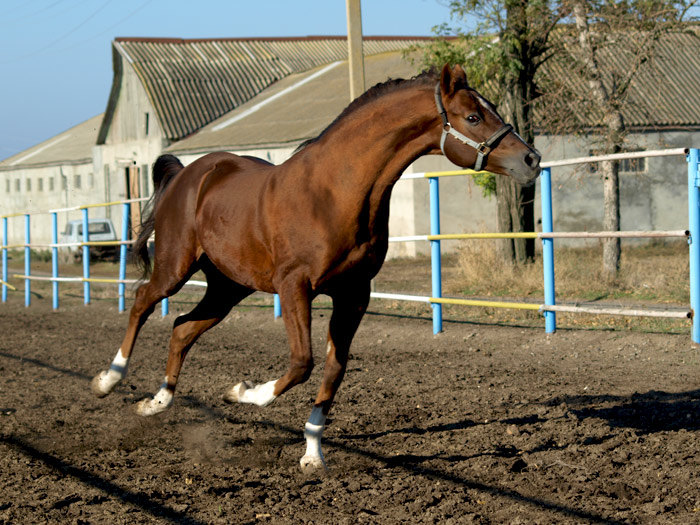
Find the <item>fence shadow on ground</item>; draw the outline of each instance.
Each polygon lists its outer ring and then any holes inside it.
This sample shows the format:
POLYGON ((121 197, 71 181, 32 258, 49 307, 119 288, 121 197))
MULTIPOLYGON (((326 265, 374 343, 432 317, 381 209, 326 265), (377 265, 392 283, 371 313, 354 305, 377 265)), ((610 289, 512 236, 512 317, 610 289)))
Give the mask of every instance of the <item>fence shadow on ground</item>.
POLYGON ((24 455, 42 463, 63 475, 69 476, 88 486, 95 488, 125 503, 139 508, 144 513, 165 521, 182 525, 203 525, 203 522, 190 517, 185 513, 177 511, 166 505, 160 504, 144 493, 128 490, 100 476, 75 466, 52 454, 39 449, 21 439, 11 435, 0 435, 0 441, 13 448, 24 455))
POLYGON ((636 393, 629 396, 597 395, 584 395, 559 397, 547 402, 548 405, 565 404, 578 419, 595 418, 606 420, 611 428, 631 428, 641 434, 647 434, 664 431, 676 431, 680 430, 695 431, 700 430, 700 389, 685 392, 673 393, 653 390, 645 393, 636 393))

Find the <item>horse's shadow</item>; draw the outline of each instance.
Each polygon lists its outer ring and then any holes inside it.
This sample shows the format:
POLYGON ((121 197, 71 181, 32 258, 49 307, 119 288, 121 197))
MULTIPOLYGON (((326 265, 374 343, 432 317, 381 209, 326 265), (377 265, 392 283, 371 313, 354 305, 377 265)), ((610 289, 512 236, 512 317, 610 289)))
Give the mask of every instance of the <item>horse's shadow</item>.
POLYGON ((673 393, 652 390, 645 393, 635 393, 629 396, 595 395, 563 396, 551 400, 546 404, 551 405, 564 404, 569 407, 569 411, 580 419, 596 418, 606 420, 610 428, 630 428, 642 435, 665 431, 675 431, 682 430, 693 431, 700 430, 700 389, 685 392, 673 393))

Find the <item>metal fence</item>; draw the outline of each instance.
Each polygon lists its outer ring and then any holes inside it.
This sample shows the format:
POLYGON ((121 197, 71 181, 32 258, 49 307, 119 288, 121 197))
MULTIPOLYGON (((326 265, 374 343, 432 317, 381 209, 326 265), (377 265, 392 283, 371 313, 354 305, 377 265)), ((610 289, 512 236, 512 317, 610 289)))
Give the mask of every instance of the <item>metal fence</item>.
MULTIPOLYGON (((404 174, 400 180, 427 179, 429 184, 430 216, 430 234, 388 238, 390 242, 430 242, 431 251, 431 297, 403 293, 373 292, 372 298, 428 303, 432 307, 433 333, 443 331, 443 304, 535 310, 544 314, 546 332, 550 333, 556 331, 556 312, 659 317, 692 319, 691 339, 700 344, 700 325, 694 317, 700 297, 700 150, 693 148, 661 150, 569 159, 542 163, 541 186, 542 232, 496 233, 441 233, 439 179, 443 177, 474 175, 474 170, 466 170, 404 174), (670 231, 566 232, 555 232, 553 226, 551 172, 552 168, 601 161, 664 156, 685 156, 688 164, 688 193, 689 221, 688 228, 670 231), (623 238, 678 237, 687 238, 689 246, 690 274, 690 308, 684 311, 673 311, 650 308, 600 308, 589 306, 556 305, 554 265, 554 238, 623 238), (544 297, 541 303, 498 301, 443 297, 441 271, 441 241, 464 239, 494 239, 499 238, 541 238, 544 276, 544 297)), ((24 274, 13 274, 13 278, 24 280, 25 307, 31 305, 31 281, 51 281, 52 287, 53 309, 59 309, 59 282, 82 282, 85 305, 90 303, 91 283, 112 283, 118 286, 119 312, 124 311, 126 285, 137 281, 126 279, 127 247, 134 242, 130 238, 129 219, 131 205, 148 199, 133 199, 122 201, 87 205, 33 213, 24 213, 0 216, 2 224, 2 276, 0 283, 3 303, 7 301, 8 289, 15 289, 9 282, 8 267, 8 249, 24 249, 24 274), (89 209, 108 206, 120 206, 122 210, 121 237, 119 241, 101 242, 89 240, 89 209), (119 269, 117 279, 95 278, 90 275, 90 246, 119 245, 119 269), (82 218, 82 241, 75 243, 58 243, 58 213, 80 211, 82 218), (79 277, 61 277, 58 271, 58 249, 76 247, 82 248, 83 275, 79 277), (31 216, 48 213, 51 217, 51 243, 44 244, 31 243, 31 216), (52 276, 31 275, 31 248, 47 248, 51 250, 52 276), (23 243, 8 245, 8 219, 24 218, 25 239, 23 243)), ((281 316, 279 296, 274 295, 274 316, 281 316)), ((167 298, 161 302, 163 315, 167 315, 169 307, 167 298)), ((203 282, 191 280, 188 284, 206 286, 203 282)))
POLYGON ((377 292, 371 294, 373 298, 421 302, 431 304, 433 313, 433 332, 437 334, 443 330, 442 304, 535 310, 544 314, 546 332, 550 333, 556 331, 556 312, 677 318, 688 318, 693 320, 691 337, 694 342, 700 342, 700 324, 693 317, 698 308, 700 277, 700 212, 700 196, 699 150, 681 148, 568 159, 542 163, 541 186, 542 232, 494 233, 467 233, 441 234, 440 215, 439 178, 444 177, 472 175, 477 172, 466 170, 405 174, 400 180, 427 179, 429 183, 430 211, 430 234, 398 237, 390 237, 389 242, 430 242, 432 288, 430 296, 377 292), (689 228, 670 231, 566 232, 553 232, 551 168, 602 161, 664 156, 685 156, 688 164, 688 190, 689 228), (690 308, 685 311, 673 311, 649 308, 605 308, 586 306, 557 305, 555 298, 554 251, 554 238, 615 238, 640 238, 679 237, 688 239, 690 264, 690 308), (496 301, 443 297, 441 271, 441 242, 446 240, 469 239, 494 239, 499 238, 534 238, 542 240, 544 291, 544 300, 540 303, 496 301))

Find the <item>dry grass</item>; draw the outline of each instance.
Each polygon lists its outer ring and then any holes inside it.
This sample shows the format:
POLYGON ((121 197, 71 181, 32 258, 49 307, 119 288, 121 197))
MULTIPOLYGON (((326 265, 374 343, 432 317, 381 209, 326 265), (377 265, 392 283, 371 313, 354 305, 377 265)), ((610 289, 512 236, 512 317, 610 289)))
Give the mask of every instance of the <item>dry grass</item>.
MULTIPOLYGON (((650 301, 669 304, 687 304, 689 300, 688 275, 688 248, 683 242, 657 243, 640 246, 623 246, 619 277, 613 282, 607 283, 602 275, 602 249, 598 246, 586 248, 555 248, 555 284, 558 300, 590 301, 607 299, 639 301, 650 301)), ((460 248, 458 263, 459 268, 458 277, 450 288, 464 295, 522 297, 543 297, 543 275, 541 254, 530 264, 515 266, 503 260, 494 241, 464 241, 460 248)))

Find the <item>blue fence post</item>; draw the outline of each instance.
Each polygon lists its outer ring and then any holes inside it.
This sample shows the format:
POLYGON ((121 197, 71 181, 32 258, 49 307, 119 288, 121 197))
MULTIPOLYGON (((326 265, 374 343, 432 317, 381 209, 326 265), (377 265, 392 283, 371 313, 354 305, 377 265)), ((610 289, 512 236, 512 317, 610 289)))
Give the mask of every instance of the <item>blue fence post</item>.
MULTIPOLYGON (((441 248, 439 240, 431 240, 431 266, 432 298, 442 298, 441 267, 441 248)), ((430 216, 430 235, 440 235, 440 217, 439 194, 439 179, 436 177, 429 177, 430 216)), ((442 309, 442 304, 438 303, 432 303, 431 305, 433 312, 433 333, 437 334, 441 332, 443 328, 442 309)))
POLYGON ((689 213, 689 259, 690 273, 689 277, 690 285, 690 306, 693 317, 691 339, 695 343, 700 343, 700 323, 697 317, 700 311, 700 188, 700 150, 694 148, 689 150, 687 157, 688 165, 688 191, 689 213))
POLYGON ((3 303, 7 302, 7 298, 8 288, 6 284, 3 284, 8 282, 8 256, 6 247, 8 243, 8 217, 2 217, 2 282, 3 280, 2 289, 2 301, 3 303))
MULTIPOLYGON (((543 264, 545 305, 555 305, 555 284, 553 238, 542 238, 543 246, 543 264)), ((552 233, 553 231, 552 197, 551 188, 551 168, 544 168, 540 174, 541 194, 542 220, 542 233, 552 233)), ((546 333, 552 333, 556 331, 556 316, 555 312, 549 311, 544 311, 546 333)))
POLYGON ((278 294, 274 294, 273 296, 274 314, 274 318, 276 319, 281 317, 282 315, 280 298, 278 294))
MULTIPOLYGON (((84 286, 84 304, 90 304, 90 284, 88 280, 90 277, 90 252, 89 247, 85 243, 82 247, 83 270, 84 286)), ((88 209, 82 207, 83 243, 89 242, 89 230, 88 209)))
POLYGON ((122 213, 122 218, 121 241, 119 259, 119 279, 120 281, 118 285, 119 308, 119 312, 123 312, 125 309, 125 292, 126 284, 123 282, 126 278, 127 252, 128 247, 126 243, 129 239, 129 225, 130 205, 128 202, 123 204, 122 213))
POLYGON ((51 249, 52 255, 52 301, 53 309, 56 310, 59 308, 59 302, 58 273, 58 248, 56 245, 58 242, 57 212, 51 212, 52 243, 53 245, 51 249))
POLYGON ((169 314, 169 299, 170 298, 166 297, 161 301, 161 314, 163 318, 169 314))
POLYGON ((30 244, 31 240, 30 229, 30 214, 25 214, 25 268, 25 306, 28 307, 31 303, 31 280, 28 278, 31 274, 30 265, 31 255, 30 244))

